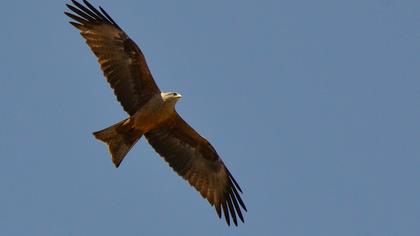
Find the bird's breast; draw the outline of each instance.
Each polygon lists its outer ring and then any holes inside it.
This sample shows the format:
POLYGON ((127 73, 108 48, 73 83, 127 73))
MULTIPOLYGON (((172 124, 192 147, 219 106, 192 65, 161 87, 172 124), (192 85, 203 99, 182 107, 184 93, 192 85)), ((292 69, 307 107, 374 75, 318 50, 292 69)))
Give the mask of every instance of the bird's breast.
POLYGON ((174 114, 174 109, 169 107, 162 101, 152 99, 147 103, 134 114, 130 119, 134 119, 134 128, 142 131, 142 133, 146 133, 153 129, 166 120, 174 114))

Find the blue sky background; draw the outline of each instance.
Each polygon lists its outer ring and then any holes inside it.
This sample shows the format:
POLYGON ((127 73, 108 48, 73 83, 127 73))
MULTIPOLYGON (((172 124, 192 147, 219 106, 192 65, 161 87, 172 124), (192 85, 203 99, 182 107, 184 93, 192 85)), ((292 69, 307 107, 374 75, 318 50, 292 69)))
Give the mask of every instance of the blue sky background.
POLYGON ((64 14, 66 1, 4 1, 0 9, 2 31, 0 39, 0 108, 0 235, 322 235, 392 235, 419 236, 420 232, 420 2, 412 0, 298 1, 225 1, 221 0, 205 1, 125 1, 98 0, 91 3, 103 6, 143 50, 156 81, 162 90, 177 91, 184 95, 176 108, 192 126, 211 141, 244 190, 243 198, 249 210, 245 215, 246 223, 237 227, 227 227, 224 221, 217 218, 214 210, 189 185, 176 175, 143 139, 131 151, 119 169, 114 168, 105 146, 93 138, 91 133, 127 117, 103 78, 95 58, 64 14))

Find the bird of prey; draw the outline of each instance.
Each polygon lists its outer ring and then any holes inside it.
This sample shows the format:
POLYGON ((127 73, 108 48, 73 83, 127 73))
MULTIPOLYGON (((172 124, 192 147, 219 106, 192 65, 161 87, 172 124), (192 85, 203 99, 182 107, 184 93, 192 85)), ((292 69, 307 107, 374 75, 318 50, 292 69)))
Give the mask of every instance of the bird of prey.
POLYGON ((238 217, 244 223, 243 215, 241 209, 247 211, 246 207, 239 194, 242 190, 217 153, 210 143, 193 129, 175 110, 175 105, 182 96, 177 92, 161 92, 154 80, 141 50, 109 15, 100 6, 98 10, 85 0, 84 5, 74 0, 71 0, 74 5, 66 4, 71 11, 64 13, 72 19, 71 24, 78 29, 90 48, 96 56, 106 79, 112 88, 118 100, 129 117, 107 128, 93 133, 96 138, 107 144, 114 164, 118 167, 126 155, 136 142, 144 135, 150 144, 180 176, 190 183, 215 209, 220 219, 223 211, 226 222, 230 226, 230 218, 236 226, 238 217))

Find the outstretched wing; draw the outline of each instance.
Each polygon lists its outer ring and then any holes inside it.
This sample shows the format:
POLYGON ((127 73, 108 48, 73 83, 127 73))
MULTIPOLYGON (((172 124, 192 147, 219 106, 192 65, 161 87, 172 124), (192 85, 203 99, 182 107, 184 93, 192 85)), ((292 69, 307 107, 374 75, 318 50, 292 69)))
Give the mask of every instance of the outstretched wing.
POLYGON ((237 215, 244 223, 241 207, 246 211, 246 208, 238 192, 242 192, 239 186, 218 155, 216 151, 207 140, 202 137, 192 128, 176 113, 171 118, 157 128, 145 134, 148 141, 153 147, 169 164, 174 170, 200 192, 201 195, 208 200, 210 204, 214 206, 220 219, 222 208, 227 224, 230 225, 230 217, 232 217, 234 224, 237 225, 237 215))
POLYGON ((97 58, 103 72, 107 80, 113 89, 116 96, 126 112, 132 115, 154 95, 161 92, 155 83, 146 63, 144 56, 139 48, 114 21, 100 6, 100 11, 95 8, 87 1, 83 0, 85 6, 73 0, 72 1, 75 6, 67 4, 68 8, 74 13, 65 12, 65 14, 77 22, 69 22, 78 29, 97 58))

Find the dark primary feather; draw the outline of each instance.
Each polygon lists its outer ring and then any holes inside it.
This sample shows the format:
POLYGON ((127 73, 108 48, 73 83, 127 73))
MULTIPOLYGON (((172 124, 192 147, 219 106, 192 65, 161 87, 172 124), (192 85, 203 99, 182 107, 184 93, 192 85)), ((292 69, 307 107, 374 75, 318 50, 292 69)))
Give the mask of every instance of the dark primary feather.
POLYGON ((107 80, 113 89, 116 96, 126 112, 132 115, 154 95, 161 92, 155 83, 146 63, 144 56, 140 49, 101 7, 99 11, 88 2, 84 0, 85 6, 73 0, 74 6, 66 4, 72 13, 66 12, 64 13, 76 22, 69 22, 80 30, 81 35, 85 38, 87 43, 93 52, 97 57, 102 70, 107 80))
POLYGON ((237 225, 237 216, 244 223, 241 207, 246 211, 246 207, 241 198, 238 191, 242 192, 239 186, 220 158, 215 150, 207 140, 202 137, 192 128, 176 113, 173 117, 159 127, 145 134, 145 136, 153 147, 169 164, 174 170, 200 192, 201 195, 208 200, 210 204, 214 206, 220 218, 222 209, 227 224, 230 224, 231 217, 234 224, 237 225))

